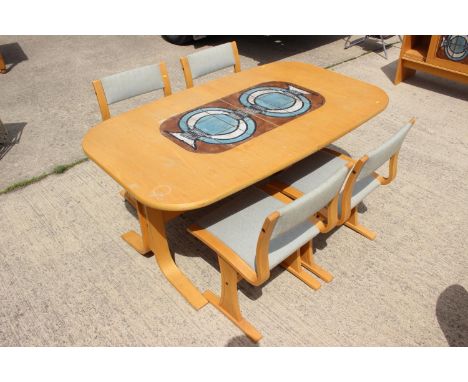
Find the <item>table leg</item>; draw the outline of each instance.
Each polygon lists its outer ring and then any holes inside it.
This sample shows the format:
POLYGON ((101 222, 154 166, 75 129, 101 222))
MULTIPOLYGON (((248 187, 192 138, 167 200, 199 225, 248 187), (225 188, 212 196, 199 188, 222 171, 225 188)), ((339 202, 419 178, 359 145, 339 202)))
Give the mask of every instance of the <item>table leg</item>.
POLYGON ((197 311, 209 302, 203 295, 181 271, 177 266, 172 258, 166 236, 164 212, 146 207, 146 213, 148 225, 147 225, 149 233, 148 237, 149 241, 149 246, 155 255, 155 259, 164 275, 169 281, 197 311))
POLYGON ((130 231, 122 235, 121 237, 140 254, 144 255, 150 252, 151 250, 149 243, 148 221, 147 220, 145 208, 141 203, 135 201, 136 205, 136 209, 140 225, 141 235, 134 231, 130 231))

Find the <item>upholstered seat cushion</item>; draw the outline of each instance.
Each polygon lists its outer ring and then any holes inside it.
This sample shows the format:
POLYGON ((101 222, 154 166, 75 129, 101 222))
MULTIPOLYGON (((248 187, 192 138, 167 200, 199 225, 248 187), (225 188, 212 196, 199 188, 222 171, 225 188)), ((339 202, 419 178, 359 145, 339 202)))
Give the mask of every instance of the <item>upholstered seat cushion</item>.
MULTIPOLYGON (((241 192, 232 199, 221 205, 198 220, 196 224, 210 232, 229 247, 254 270, 256 270, 255 261, 257 244, 260 232, 266 217, 271 213, 283 207, 283 203, 255 187, 251 187, 241 192)), ((320 232, 310 221, 302 223, 285 233, 276 237, 270 241, 270 247, 269 264, 271 269, 288 257, 298 248, 305 244, 320 232)))
POLYGON ((347 165, 347 161, 328 152, 323 150, 322 150, 306 158, 276 175, 275 179, 281 182, 292 186, 302 192, 305 193, 312 191, 322 184, 339 170, 347 165))

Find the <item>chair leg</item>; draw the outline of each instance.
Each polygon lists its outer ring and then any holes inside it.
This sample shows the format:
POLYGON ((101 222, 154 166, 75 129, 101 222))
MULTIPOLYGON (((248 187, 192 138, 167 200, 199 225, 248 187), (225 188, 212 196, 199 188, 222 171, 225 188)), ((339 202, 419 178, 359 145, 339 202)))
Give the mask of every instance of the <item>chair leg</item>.
POLYGON ((124 189, 122 189, 119 193, 124 199, 136 209, 137 209, 137 201, 124 189))
POLYGON ((333 280, 333 276, 327 271, 315 263, 313 256, 313 242, 311 241, 301 248, 301 258, 302 266, 310 271, 316 275, 324 281, 328 283, 333 280))
POLYGON ((386 59, 388 59, 388 57, 386 47, 386 43, 382 35, 381 38, 381 43, 383 48, 384 54, 386 59))
POLYGON ((262 337, 261 333, 247 321, 242 316, 240 309, 237 290, 238 276, 236 271, 225 261, 219 256, 219 262, 221 273, 221 299, 211 291, 206 291, 203 295, 209 302, 229 319, 253 341, 258 342, 262 337))
POLYGON ((377 234, 358 223, 358 216, 357 209, 356 207, 352 209, 351 214, 348 220, 344 224, 349 228, 350 228, 358 233, 371 240, 375 239, 377 234))
POLYGON ((124 240, 138 252, 142 255, 145 255, 151 251, 149 243, 149 238, 148 223, 146 214, 146 210, 144 206, 135 201, 136 205, 136 208, 140 225, 141 235, 140 235, 134 231, 129 231, 121 236, 123 240, 124 240))
POLYGON ((313 289, 318 290, 321 286, 319 282, 315 279, 308 273, 304 271, 302 267, 302 263, 300 254, 300 249, 295 252, 280 264, 283 267, 292 274, 313 289))

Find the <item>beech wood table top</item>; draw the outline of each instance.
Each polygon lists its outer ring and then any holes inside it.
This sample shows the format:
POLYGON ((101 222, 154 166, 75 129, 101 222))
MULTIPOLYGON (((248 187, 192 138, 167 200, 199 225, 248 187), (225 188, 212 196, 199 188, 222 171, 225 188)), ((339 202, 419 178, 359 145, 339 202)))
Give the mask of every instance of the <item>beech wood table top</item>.
POLYGON ((340 138, 384 110, 388 102, 387 94, 377 87, 343 75, 305 63, 293 62, 274 62, 215 80, 173 94, 114 117, 90 129, 83 139, 82 145, 86 154, 142 204, 163 211, 185 211, 209 205, 249 186, 297 162, 340 138))

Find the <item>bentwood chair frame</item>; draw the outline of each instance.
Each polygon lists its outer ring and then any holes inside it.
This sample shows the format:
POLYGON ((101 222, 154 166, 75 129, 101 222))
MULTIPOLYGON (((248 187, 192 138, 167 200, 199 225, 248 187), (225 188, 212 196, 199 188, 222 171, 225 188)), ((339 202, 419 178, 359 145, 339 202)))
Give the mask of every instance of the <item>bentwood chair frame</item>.
MULTIPOLYGON (((221 298, 208 290, 204 294, 207 300, 244 332, 249 337, 256 342, 263 336, 242 316, 239 304, 237 286, 238 282, 243 279, 255 286, 259 286, 270 278, 270 264, 269 260, 270 248, 270 241, 275 228, 281 216, 279 211, 274 211, 267 216, 260 231, 257 243, 255 260, 256 270, 252 269, 240 256, 225 243, 213 234, 195 223, 188 228, 189 232, 217 253, 221 275, 221 298)), ((332 275, 315 263, 313 255, 312 239, 303 246, 294 250, 292 254, 283 260, 280 265, 315 291, 320 288, 320 283, 302 268, 303 264, 307 264, 309 269, 327 283, 333 279, 332 275)), ((317 229, 318 233, 326 233, 336 225, 338 210, 338 203, 339 191, 352 165, 350 165, 333 176, 333 182, 340 182, 332 199, 325 201, 327 206, 324 215, 315 214, 309 217, 309 222, 317 229)), ((267 194, 285 204, 296 202, 268 185, 258 187, 267 194)))
POLYGON ((181 63, 187 88, 190 88, 194 86, 193 80, 213 72, 232 66, 235 73, 240 72, 241 68, 237 45, 235 41, 210 48, 179 58, 181 63), (216 54, 223 54, 219 63, 212 56, 216 54), (228 57, 231 49, 232 51, 232 57, 228 57), (207 66, 206 62, 210 62, 207 66), (230 50, 228 48, 230 45, 230 50))
MULTIPOLYGON (((341 193, 341 209, 339 219, 337 219, 336 226, 344 225, 365 237, 371 240, 375 239, 378 234, 359 223, 358 216, 357 205, 351 208, 351 204, 354 189, 361 173, 369 158, 367 154, 357 160, 337 151, 325 147, 323 150, 352 164, 353 168, 348 177, 341 193)), ((390 157, 387 161, 389 165, 388 176, 386 177, 374 171, 369 174, 382 185, 389 185, 397 176, 398 158, 400 147, 390 157)), ((304 193, 289 185, 277 180, 272 180, 268 185, 278 191, 293 199, 301 197, 304 193)), ((412 118, 407 125, 410 129, 414 124, 416 119, 412 118)), ((325 209, 320 212, 325 214, 325 209)), ((306 268, 308 264, 303 264, 306 268)))

